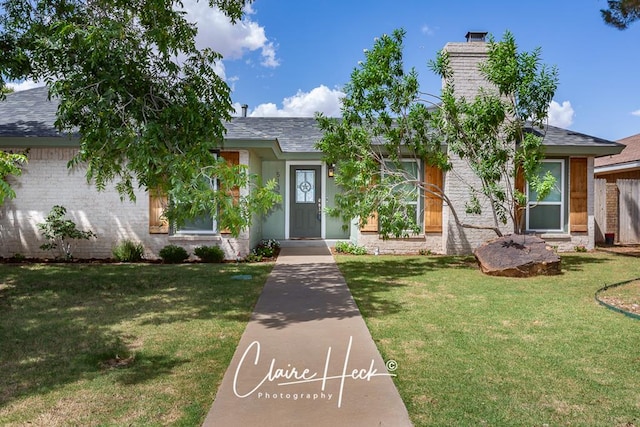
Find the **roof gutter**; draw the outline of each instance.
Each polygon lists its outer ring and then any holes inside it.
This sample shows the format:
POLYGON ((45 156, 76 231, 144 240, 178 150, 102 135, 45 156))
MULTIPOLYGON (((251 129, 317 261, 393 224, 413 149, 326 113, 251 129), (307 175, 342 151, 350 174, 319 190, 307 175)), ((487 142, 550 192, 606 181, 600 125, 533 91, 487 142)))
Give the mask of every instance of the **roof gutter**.
POLYGON ((596 167, 594 169, 594 173, 598 174, 599 173, 609 173, 618 172, 630 169, 640 169, 640 161, 634 161, 636 162, 631 162, 620 164, 596 167))

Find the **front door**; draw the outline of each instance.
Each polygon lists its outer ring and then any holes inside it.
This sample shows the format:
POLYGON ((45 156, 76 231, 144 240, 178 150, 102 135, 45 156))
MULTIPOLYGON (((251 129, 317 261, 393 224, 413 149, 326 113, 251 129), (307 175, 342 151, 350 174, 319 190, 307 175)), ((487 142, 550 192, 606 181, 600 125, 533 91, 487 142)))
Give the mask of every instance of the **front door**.
POLYGON ((290 238, 321 238, 321 232, 322 209, 321 196, 321 166, 291 166, 290 173, 291 173, 290 204, 290 238))

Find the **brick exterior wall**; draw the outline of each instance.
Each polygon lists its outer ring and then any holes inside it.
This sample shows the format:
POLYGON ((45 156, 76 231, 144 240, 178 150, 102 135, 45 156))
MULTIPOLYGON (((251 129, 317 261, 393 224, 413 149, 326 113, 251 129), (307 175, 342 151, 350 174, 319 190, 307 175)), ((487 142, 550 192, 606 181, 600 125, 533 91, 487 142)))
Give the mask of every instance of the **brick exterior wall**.
POLYGON ((443 253, 442 248, 442 238, 441 234, 434 233, 430 233, 422 236, 418 236, 405 239, 390 239, 384 240, 379 236, 377 232, 360 232, 358 236, 357 244, 367 248, 368 253, 373 254, 377 252, 379 254, 416 254, 422 251, 430 251, 433 253, 443 253))
MULTIPOLYGON (((124 239, 136 240, 144 245, 147 259, 156 259, 161 248, 169 244, 183 245, 191 254, 197 245, 217 245, 224 249, 228 260, 246 256, 249 251, 248 231, 237 239, 220 236, 184 236, 149 233, 149 198, 145 190, 136 190, 136 202, 122 201, 113 187, 99 193, 92 185, 87 184, 84 169, 70 171, 66 164, 78 150, 71 148, 32 148, 29 152, 29 162, 23 169, 23 175, 10 182, 16 193, 16 198, 5 202, 0 208, 0 257, 10 257, 17 253, 30 257, 53 257, 55 253, 42 251, 39 247, 44 242, 37 227, 44 219, 54 205, 63 205, 67 210, 67 218, 72 219, 79 229, 92 231, 97 234, 97 239, 79 241, 73 253, 75 258, 112 258, 112 248, 124 239)), ((241 152, 240 163, 247 164, 248 152, 241 152)))

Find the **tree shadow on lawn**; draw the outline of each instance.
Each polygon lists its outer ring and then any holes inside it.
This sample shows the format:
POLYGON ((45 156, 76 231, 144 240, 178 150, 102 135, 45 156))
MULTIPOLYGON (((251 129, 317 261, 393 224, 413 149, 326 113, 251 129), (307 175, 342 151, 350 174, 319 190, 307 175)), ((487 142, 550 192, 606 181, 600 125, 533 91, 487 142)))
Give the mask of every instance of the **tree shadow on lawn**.
POLYGON ((610 262, 611 260, 607 258, 602 258, 590 256, 586 256, 570 255, 560 254, 561 262, 561 272, 576 272, 583 271, 586 265, 597 264, 605 264, 610 262))
POLYGON ((406 280, 429 273, 437 273, 446 270, 478 270, 474 256, 466 256, 391 257, 382 257, 363 259, 355 257, 343 257, 338 264, 360 308, 370 317, 384 316, 400 312, 406 308, 385 294, 396 289, 407 287, 406 280))
POLYGON ((169 372, 176 367, 189 361, 169 353, 149 353, 137 347, 135 333, 129 335, 125 322, 141 325, 218 318, 226 320, 246 321, 257 298, 269 268, 251 270, 256 277, 250 282, 231 282, 219 279, 238 272, 220 273, 220 269, 205 265, 189 266, 162 266, 100 265, 92 266, 62 265, 38 267, 4 265, 0 270, 0 407, 22 396, 45 393, 58 387, 82 379, 90 379, 112 371, 104 362, 110 359, 134 356, 132 362, 116 374, 116 380, 128 384, 144 382, 169 372))
MULTIPOLYGON (((405 281, 430 274, 437 275, 446 275, 447 271, 474 272, 485 277, 480 271, 475 258, 471 256, 388 257, 383 256, 374 258, 342 257, 338 264, 347 281, 360 309, 372 317, 382 316, 397 313, 406 308, 385 294, 399 288, 409 286, 405 281)), ((584 270, 585 266, 610 263, 611 259, 605 258, 580 255, 561 255, 562 272, 579 272, 584 270)), ((520 278, 515 278, 511 280, 527 280, 520 278)))

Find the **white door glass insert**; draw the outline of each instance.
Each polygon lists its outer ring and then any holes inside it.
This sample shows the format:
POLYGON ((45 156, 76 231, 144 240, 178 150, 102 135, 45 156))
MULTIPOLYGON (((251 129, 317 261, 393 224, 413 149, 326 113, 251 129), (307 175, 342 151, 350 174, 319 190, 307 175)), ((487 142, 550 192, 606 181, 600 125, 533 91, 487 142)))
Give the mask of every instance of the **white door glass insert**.
POLYGON ((315 170, 296 170, 296 203, 315 203, 315 170))

